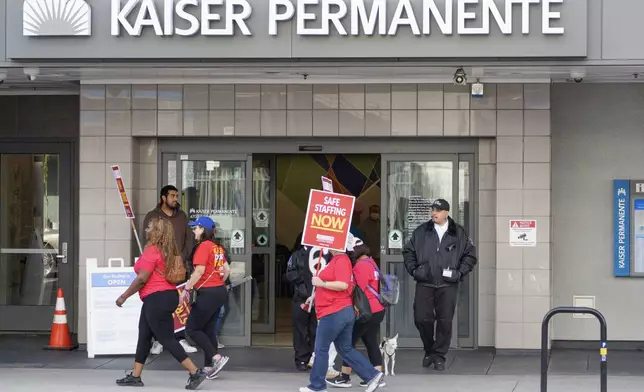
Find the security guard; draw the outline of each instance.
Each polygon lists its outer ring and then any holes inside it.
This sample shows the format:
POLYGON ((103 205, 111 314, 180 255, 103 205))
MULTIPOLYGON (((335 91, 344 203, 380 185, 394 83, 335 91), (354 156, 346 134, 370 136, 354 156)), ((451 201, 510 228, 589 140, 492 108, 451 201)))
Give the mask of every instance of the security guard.
POLYGON ((406 270, 416 281, 414 308, 415 323, 424 346, 425 354, 423 361, 423 367, 433 366, 436 371, 444 371, 446 355, 449 349, 452 333, 452 323, 457 302, 458 286, 465 276, 471 272, 477 263, 476 249, 471 238, 463 227, 455 222, 449 215, 450 205, 445 199, 438 199, 431 206, 432 219, 416 228, 402 253, 406 270))

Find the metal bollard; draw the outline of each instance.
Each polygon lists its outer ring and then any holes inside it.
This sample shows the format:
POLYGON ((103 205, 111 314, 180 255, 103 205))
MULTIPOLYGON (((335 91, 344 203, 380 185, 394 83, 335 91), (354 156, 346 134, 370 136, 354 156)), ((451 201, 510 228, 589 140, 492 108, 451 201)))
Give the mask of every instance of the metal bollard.
POLYGON ((591 314, 596 317, 600 324, 600 392, 607 392, 607 328, 606 321, 602 313, 595 309, 584 307, 558 307, 550 310, 545 316, 542 323, 541 350, 541 392, 547 392, 548 364, 549 363, 548 346, 549 323, 551 318, 555 315, 561 313, 571 314, 576 313, 591 314))

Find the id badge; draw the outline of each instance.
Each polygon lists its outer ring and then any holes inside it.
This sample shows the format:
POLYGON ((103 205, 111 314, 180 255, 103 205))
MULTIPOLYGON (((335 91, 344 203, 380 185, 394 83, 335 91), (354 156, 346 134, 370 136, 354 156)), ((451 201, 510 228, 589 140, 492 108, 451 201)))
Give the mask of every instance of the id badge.
POLYGON ((452 276, 452 269, 451 271, 448 267, 448 269, 444 269, 443 272, 443 277, 451 278, 452 276))

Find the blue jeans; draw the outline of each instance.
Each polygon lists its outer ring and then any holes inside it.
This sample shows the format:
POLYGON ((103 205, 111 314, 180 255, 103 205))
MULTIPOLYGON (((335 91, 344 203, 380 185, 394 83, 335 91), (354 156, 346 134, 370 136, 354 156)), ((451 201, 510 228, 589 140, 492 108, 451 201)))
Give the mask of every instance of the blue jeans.
POLYGON ((379 373, 362 354, 352 347, 352 333, 355 321, 355 316, 353 307, 349 306, 338 312, 324 317, 318 321, 315 345, 315 361, 310 376, 310 382, 309 389, 316 391, 321 391, 326 389, 326 382, 325 380, 328 367, 329 352, 330 344, 334 343, 338 353, 347 364, 357 373, 359 377, 366 381, 370 381, 379 373))
POLYGON ((225 305, 222 305, 218 313, 215 326, 215 336, 219 336, 221 332, 221 327, 222 327, 225 314, 225 305))

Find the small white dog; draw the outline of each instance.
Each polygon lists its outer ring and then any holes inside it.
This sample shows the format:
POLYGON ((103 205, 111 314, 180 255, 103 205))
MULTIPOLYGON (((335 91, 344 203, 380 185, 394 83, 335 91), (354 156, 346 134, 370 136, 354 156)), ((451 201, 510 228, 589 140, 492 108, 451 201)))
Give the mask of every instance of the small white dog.
POLYGON ((396 350, 398 346, 398 333, 392 338, 384 338, 380 346, 380 350, 383 358, 384 370, 386 376, 390 375, 395 377, 395 366, 396 350), (389 371, 389 364, 391 361, 391 371, 389 371))

